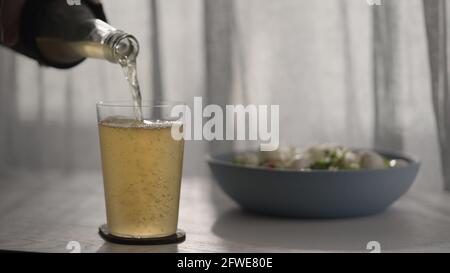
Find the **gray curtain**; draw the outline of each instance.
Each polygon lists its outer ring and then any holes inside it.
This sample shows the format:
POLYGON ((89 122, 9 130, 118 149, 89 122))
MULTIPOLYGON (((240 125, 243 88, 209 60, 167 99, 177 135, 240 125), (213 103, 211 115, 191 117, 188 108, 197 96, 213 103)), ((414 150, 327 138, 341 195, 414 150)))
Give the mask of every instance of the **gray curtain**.
MULTIPOLYGON (((303 147, 314 143, 331 142, 354 146, 396 150, 417 155, 423 163, 416 188, 429 187, 440 190, 444 176, 448 186, 450 175, 446 167, 450 154, 448 143, 449 124, 446 115, 448 108, 445 1, 422 0, 384 0, 380 6, 369 6, 366 1, 356 0, 189 0, 141 0, 127 1, 111 0, 104 3, 111 23, 138 36, 142 49, 138 65, 144 99, 182 100, 191 105, 193 96, 203 96, 204 102, 222 105, 233 103, 280 104, 280 136, 282 144, 303 147)), ((0 168, 84 170, 99 168, 98 144, 94 103, 98 100, 127 99, 129 94, 119 68, 102 61, 90 60, 69 71, 41 68, 31 61, 1 48, 0 97, 0 168)), ((204 175, 207 171, 203 158, 206 153, 254 147, 256 143, 238 142, 190 142, 186 144, 185 175, 204 175)))
POLYGON ((450 44, 448 41, 449 37, 447 26, 449 22, 447 14, 449 14, 449 3, 443 0, 435 0, 429 1, 423 0, 428 39, 428 47, 430 67, 432 91, 432 97, 440 145, 444 179, 446 189, 450 191, 450 115, 450 92, 448 79, 449 75, 449 71, 448 64, 449 64, 448 47, 450 44))
POLYGON ((449 122, 447 117, 435 115, 436 106, 434 98, 434 92, 431 87, 431 78, 429 60, 429 44, 434 43, 437 39, 426 35, 431 27, 425 22, 424 9, 426 5, 435 6, 438 2, 433 0, 415 1, 394 1, 384 0, 380 6, 374 6, 370 9, 372 14, 373 44, 373 84, 375 111, 374 146, 380 148, 398 150, 417 155, 423 163, 419 178, 419 182, 430 183, 447 178, 444 158, 448 153, 442 143, 449 140, 438 139, 441 133, 440 122, 449 122))

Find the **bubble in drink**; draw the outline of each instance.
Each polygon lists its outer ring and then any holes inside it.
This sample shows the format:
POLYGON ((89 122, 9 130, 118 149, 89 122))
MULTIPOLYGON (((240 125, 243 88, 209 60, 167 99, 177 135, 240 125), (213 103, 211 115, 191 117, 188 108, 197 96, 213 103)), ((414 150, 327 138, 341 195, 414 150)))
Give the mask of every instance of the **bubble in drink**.
POLYGON ((113 235, 125 237, 134 237, 138 238, 167 236, 175 233, 177 228, 179 200, 184 140, 174 140, 171 135, 171 126, 180 125, 170 121, 153 121, 118 118, 110 118, 99 123, 99 130, 107 215, 107 222, 109 230, 113 235))

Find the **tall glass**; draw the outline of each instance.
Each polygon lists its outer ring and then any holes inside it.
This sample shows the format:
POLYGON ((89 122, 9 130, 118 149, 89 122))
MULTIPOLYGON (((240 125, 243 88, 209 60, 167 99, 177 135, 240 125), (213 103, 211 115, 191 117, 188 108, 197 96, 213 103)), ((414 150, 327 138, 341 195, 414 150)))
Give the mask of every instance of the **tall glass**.
POLYGON ((107 226, 110 234, 121 237, 134 238, 155 238, 173 235, 177 229, 184 141, 172 137, 171 131, 174 126, 182 131, 182 118, 177 116, 171 116, 171 111, 174 106, 180 107, 180 104, 169 102, 142 102, 142 120, 136 119, 136 110, 132 101, 123 101, 121 102, 101 102, 97 104, 97 109, 105 198, 107 217, 107 226))

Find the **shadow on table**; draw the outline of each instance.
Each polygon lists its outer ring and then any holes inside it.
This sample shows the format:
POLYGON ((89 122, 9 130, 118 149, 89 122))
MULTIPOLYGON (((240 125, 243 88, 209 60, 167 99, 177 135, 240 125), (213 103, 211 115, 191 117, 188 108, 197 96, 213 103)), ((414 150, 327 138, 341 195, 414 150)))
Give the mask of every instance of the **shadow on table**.
POLYGON ((358 251, 369 252, 366 248, 368 242, 373 240, 380 242, 382 250, 399 249, 415 246, 421 243, 434 243, 439 242, 439 234, 429 237, 427 242, 418 242, 416 238, 424 236, 418 236, 421 231, 419 227, 413 224, 412 218, 418 215, 412 215, 407 212, 393 207, 382 213, 368 217, 328 220, 307 219, 301 220, 271 217, 248 213, 238 209, 231 209, 220 215, 212 228, 213 233, 222 238, 240 244, 245 244, 255 247, 264 247, 270 250, 321 251, 358 251))
POLYGON ((104 242, 102 246, 96 251, 100 253, 102 252, 111 253, 173 253, 178 252, 178 244, 156 245, 149 246, 139 245, 123 245, 104 242))

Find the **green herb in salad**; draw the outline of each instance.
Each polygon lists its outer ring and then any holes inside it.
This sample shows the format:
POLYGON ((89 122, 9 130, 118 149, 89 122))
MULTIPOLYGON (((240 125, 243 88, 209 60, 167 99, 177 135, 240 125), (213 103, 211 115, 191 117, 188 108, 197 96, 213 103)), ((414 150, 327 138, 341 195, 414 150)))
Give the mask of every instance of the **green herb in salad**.
POLYGON ((304 151, 299 151, 293 148, 281 149, 269 152, 258 152, 241 154, 232 159, 234 164, 275 169, 313 170, 351 170, 368 169, 387 168, 403 166, 408 163, 401 159, 389 159, 371 150, 353 150, 340 145, 321 144, 309 148, 304 151))

